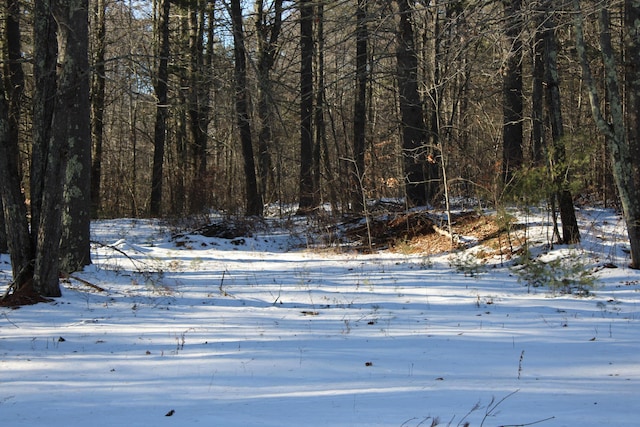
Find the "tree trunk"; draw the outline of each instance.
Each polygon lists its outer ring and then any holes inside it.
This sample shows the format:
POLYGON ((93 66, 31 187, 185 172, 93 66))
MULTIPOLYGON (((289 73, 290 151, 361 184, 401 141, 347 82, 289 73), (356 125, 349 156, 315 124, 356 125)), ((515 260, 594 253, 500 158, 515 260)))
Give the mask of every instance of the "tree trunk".
POLYGON ((0 194, 2 201, 3 213, 6 223, 6 241, 10 255, 13 277, 16 278, 20 272, 29 266, 33 258, 33 252, 27 217, 27 210, 24 195, 21 190, 21 182, 19 170, 18 151, 18 141, 10 137, 9 110, 4 88, 4 79, 0 79, 0 194))
POLYGON ((324 22, 320 21, 324 18, 324 5, 320 2, 314 2, 315 5, 313 10, 315 26, 313 30, 313 55, 312 72, 314 76, 313 80, 315 85, 312 91, 312 109, 313 113, 312 124, 312 130, 313 134, 312 143, 312 162, 313 206, 320 206, 322 198, 321 187, 321 139, 324 129, 324 121, 318 122, 317 118, 323 120, 323 100, 319 100, 325 90, 319 88, 320 84, 324 84, 324 76, 320 78, 320 74, 324 71, 324 64, 319 61, 324 61, 324 52, 320 52, 318 42, 322 41, 324 49, 324 22))
POLYGON ((52 130, 52 121, 55 104, 57 85, 57 74, 56 67, 58 51, 56 25, 51 12, 52 0, 34 1, 34 82, 33 105, 33 134, 31 172, 30 177, 31 223, 31 231, 32 247, 35 251, 37 240, 37 232, 40 222, 43 191, 43 186, 46 181, 46 159, 49 153, 52 130))
MULTIPOLYGON (((41 296, 60 296, 59 277, 59 258, 62 227, 63 186, 70 135, 69 131, 76 128, 75 118, 67 108, 75 102, 76 82, 80 76, 77 72, 78 46, 73 43, 73 17, 85 7, 84 18, 86 22, 86 2, 78 1, 64 2, 57 0, 50 2, 37 2, 34 11, 34 73, 36 84, 34 96, 34 138, 32 172, 32 229, 29 237, 26 208, 21 190, 18 163, 17 141, 3 141, 0 166, 2 173, 2 196, 6 219, 11 223, 7 229, 15 283, 15 292, 31 288, 41 296), (55 38, 50 38, 55 32, 52 11, 56 14, 58 21, 60 76, 57 95, 55 74, 56 54, 55 38)), ((8 123, 3 89, 0 104, 0 122, 8 123)), ((0 138, 6 139, 8 129, 0 129, 0 138)), ((82 69, 88 73, 88 66, 82 69)))
MULTIPOLYGON (((601 111, 600 102, 587 57, 583 33, 582 16, 578 0, 574 0, 573 4, 576 11, 574 21, 576 33, 576 49, 582 66, 585 85, 588 90, 592 113, 597 126, 606 138, 611 159, 613 175, 623 209, 623 215, 627 229, 630 244, 631 260, 630 267, 636 269, 640 268, 640 187, 636 180, 636 158, 638 140, 632 141, 627 137, 623 112, 623 105, 619 93, 619 86, 617 72, 617 66, 611 40, 609 17, 608 11, 603 8, 600 13, 599 19, 600 31, 600 46, 604 67, 606 92, 610 110, 611 123, 605 119, 601 111)), ((626 22, 625 31, 634 34, 634 23, 626 22)), ((628 4, 632 14, 638 12, 638 4, 628 4)), ((626 41, 637 46, 638 41, 632 37, 626 41)), ((633 54, 628 43, 626 47, 628 53, 633 54)), ((633 90, 633 84, 627 88, 633 90)))
POLYGON ((170 52, 169 39, 170 0, 156 0, 160 2, 158 9, 159 13, 157 29, 158 47, 159 55, 157 73, 157 78, 155 84, 155 92, 157 101, 154 134, 154 148, 152 172, 151 194, 150 201, 150 214, 153 216, 160 216, 162 208, 163 182, 163 167, 167 127, 166 123, 168 114, 168 61, 170 52))
POLYGON ((258 0, 256 7, 258 15, 256 22, 256 27, 258 38, 258 114, 260 126, 258 134, 258 156, 260 191, 266 202, 270 201, 270 188, 275 187, 272 169, 271 151, 273 143, 273 128, 274 114, 272 110, 273 97, 271 72, 275 63, 276 54, 278 50, 278 41, 282 27, 283 0, 276 0, 273 6, 274 10, 270 25, 268 15, 264 9, 263 0, 258 0))
MULTIPOLYGON (((209 93, 211 85, 211 79, 207 78, 207 71, 205 44, 205 20, 208 10, 205 0, 198 0, 197 4, 190 6, 189 14, 190 18, 189 23, 190 39, 189 101, 188 105, 191 140, 193 144, 193 162, 194 166, 193 177, 191 184, 190 211, 194 213, 204 212, 207 203, 205 179, 207 168, 207 131, 209 116, 209 93)), ((211 44, 214 40, 207 40, 211 44)))
POLYGON ((19 140, 19 130, 21 106, 24 90, 24 72, 22 66, 22 49, 20 29, 20 18, 21 14, 20 5, 18 0, 7 0, 7 6, 5 24, 5 30, 6 50, 8 54, 8 59, 6 69, 10 86, 8 90, 10 137, 19 140))
MULTIPOLYGON (((561 217, 562 227, 562 244, 576 244, 581 240, 571 193, 569 189, 570 183, 569 167, 566 163, 566 158, 564 138, 564 128, 562 114, 557 61, 558 47, 555 33, 555 22, 552 15, 548 15, 544 21, 544 57, 546 69, 546 80, 547 100, 551 125, 551 131, 553 143, 553 156, 551 160, 551 172, 561 217)), ((552 5, 546 3, 547 12, 552 5)))
POLYGON ((300 36, 301 58, 300 81, 301 102, 300 107, 300 163, 299 196, 299 213, 304 214, 310 213, 315 206, 315 201, 313 175, 313 166, 314 162, 313 155, 313 101, 314 97, 313 88, 313 2, 309 0, 300 0, 300 36))
POLYGON ((403 165, 405 178, 405 187, 408 204, 419 206, 426 205, 433 195, 428 193, 424 170, 424 163, 426 159, 424 154, 427 137, 424 119, 424 112, 418 89, 417 75, 418 71, 418 61, 415 46, 413 25, 411 21, 412 15, 412 10, 409 0, 397 0, 400 11, 400 20, 398 34, 398 46, 396 54, 397 62, 399 98, 401 116, 403 165))
MULTIPOLYGON (((8 103, 7 108, 8 119, 7 123, 8 129, 8 139, 18 144, 19 138, 19 128, 21 108, 21 102, 23 97, 24 87, 24 73, 21 62, 22 56, 22 52, 20 28, 20 20, 21 12, 18 0, 7 0, 5 13, 4 38, 6 41, 6 49, 5 53, 8 55, 5 59, 5 75, 9 84, 8 103)), ((0 209, 0 253, 5 253, 8 249, 7 242, 6 225, 4 215, 4 209, 0 209)), ((0 199, 0 208, 3 207, 0 199)))
POLYGON ((354 158, 352 176, 352 207, 355 212, 360 212, 364 211, 364 194, 365 158, 366 126, 367 112, 366 107, 368 74, 367 70, 368 62, 367 42, 368 38, 367 19, 367 6, 368 0, 358 0, 356 12, 356 93, 354 107, 354 129, 353 152, 354 158))
POLYGON ((640 38, 640 0, 625 0, 624 45, 625 69, 626 119, 627 127, 626 131, 630 162, 622 167, 631 169, 620 173, 630 173, 631 185, 633 192, 628 195, 629 214, 627 224, 632 256, 631 265, 635 268, 640 268, 640 38))
POLYGON ((90 244, 91 198, 91 129, 90 106, 90 82, 88 20, 88 0, 74 0, 65 21, 58 20, 59 26, 66 26, 68 30, 63 60, 64 64, 63 73, 69 75, 70 86, 61 89, 60 95, 64 103, 63 114, 74 119, 68 125, 66 138, 69 154, 67 161, 64 188, 64 209, 62 219, 61 263, 60 269, 66 273, 74 272, 91 263, 90 244))
POLYGON ((325 107, 326 92, 325 81, 325 45, 324 22, 324 2, 319 2, 317 6, 317 27, 316 31, 317 39, 317 81, 316 85, 317 89, 316 93, 315 118, 316 143, 317 151, 319 151, 318 159, 322 162, 323 175, 318 170, 318 174, 324 176, 328 189, 331 208, 333 213, 339 212, 337 196, 337 187, 331 165, 331 158, 328 146, 327 135, 327 127, 325 117, 326 108, 325 107))
MULTIPOLYGON (((89 71, 87 54, 88 38, 87 18, 88 8, 88 0, 54 0, 52 4, 52 10, 57 22, 58 44, 58 61, 61 65, 52 121, 53 125, 49 150, 45 159, 47 175, 43 185, 41 213, 37 235, 36 252, 33 287, 40 295, 57 297, 61 295, 59 284, 60 262, 60 254, 67 254, 66 250, 61 252, 60 244, 63 233, 62 222, 65 197, 63 190, 68 163, 73 169, 84 168, 87 174, 90 170, 90 160, 78 160, 77 150, 84 144, 90 144, 90 131, 88 95, 89 91, 88 81, 89 71), (68 156, 72 153, 74 157, 70 164, 68 156), (79 114, 81 109, 85 114, 79 114)), ((88 219, 90 205, 87 190, 82 203, 88 219)), ((90 180, 85 178, 87 187, 90 180)))
POLYGON ((532 99, 531 124, 531 158, 534 166, 540 166, 543 164, 544 156, 545 136, 544 129, 544 96, 545 60, 544 62, 545 32, 543 28, 546 15, 544 8, 540 8, 536 13, 536 18, 535 22, 536 28, 533 47, 532 86, 531 101, 532 99))
POLYGON ((106 21, 105 17, 106 5, 105 0, 96 0, 94 4, 94 20, 95 30, 93 52, 93 67, 91 91, 91 137, 93 145, 91 172, 91 196, 92 212, 93 216, 97 216, 101 208, 101 182, 102 164, 104 116, 105 94, 105 65, 106 43, 106 21))
POLYGON ((2 202, 2 198, 0 196, 0 254, 8 253, 7 237, 6 228, 6 223, 4 213, 4 206, 2 202))
POLYGON ((262 198, 258 190, 252 142, 252 138, 248 106, 246 75, 246 54, 244 40, 243 20, 240 0, 231 0, 231 11, 234 41, 235 77, 235 102, 237 119, 240 135, 244 164, 246 200, 246 215, 255 215, 259 216, 263 214, 263 207, 262 198))
POLYGON ((521 0, 504 1, 505 32, 509 46, 503 72, 503 161, 502 170, 504 183, 508 184, 512 178, 513 172, 520 168, 523 160, 522 144, 523 140, 523 103, 522 90, 523 86, 522 75, 522 45, 520 34, 522 30, 521 0))

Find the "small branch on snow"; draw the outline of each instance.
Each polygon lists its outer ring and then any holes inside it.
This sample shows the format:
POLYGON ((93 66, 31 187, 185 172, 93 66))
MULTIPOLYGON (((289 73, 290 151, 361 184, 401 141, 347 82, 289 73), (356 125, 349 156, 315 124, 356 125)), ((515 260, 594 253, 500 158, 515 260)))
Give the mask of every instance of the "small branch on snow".
POLYGON ((10 320, 6 313, 2 313, 4 318, 10 323, 17 328, 20 328, 17 324, 10 320))
POLYGON ((66 275, 65 279, 66 278, 69 279, 73 279, 87 286, 97 290, 101 292, 107 292, 105 289, 88 281, 78 277, 71 275, 66 275))
POLYGON ((106 244, 99 242, 95 241, 91 241, 92 244, 95 244, 99 246, 113 250, 119 253, 131 261, 134 266, 140 271, 143 271, 143 269, 139 268, 137 264, 139 262, 144 265, 146 264, 137 260, 136 260, 122 250, 118 248, 113 245, 106 244))
POLYGON ((529 423, 517 424, 502 425, 498 427, 524 427, 533 425, 541 423, 555 419, 555 415, 550 417, 529 423))

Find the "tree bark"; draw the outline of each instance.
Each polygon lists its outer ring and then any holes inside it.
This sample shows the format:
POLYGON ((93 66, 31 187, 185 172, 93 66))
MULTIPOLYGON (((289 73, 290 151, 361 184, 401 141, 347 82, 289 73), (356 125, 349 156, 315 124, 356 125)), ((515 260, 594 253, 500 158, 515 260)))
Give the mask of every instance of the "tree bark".
POLYGON ((256 6, 257 12, 256 27, 258 39, 258 113, 260 128, 258 134, 258 164, 260 188, 260 192, 268 203, 270 188, 274 187, 271 154, 273 142, 273 129, 274 113, 272 108, 273 100, 273 92, 271 72, 274 66, 279 44, 279 39, 282 26, 283 0, 276 0, 273 5, 273 14, 271 18, 264 8, 263 0, 258 0, 256 6))
POLYGON ((415 47, 414 32, 412 21, 412 10, 409 0, 396 0, 399 6, 400 18, 398 33, 398 45, 396 53, 398 75, 397 79, 401 117, 403 166, 405 178, 405 189, 408 204, 418 206, 426 205, 433 195, 428 193, 424 169, 427 135, 424 120, 424 112, 418 89, 418 60, 415 47))
POLYGON ((503 72, 503 163, 502 167, 503 181, 506 185, 511 181, 513 172, 520 168, 523 161, 523 152, 522 148, 523 136, 523 102, 522 91, 523 87, 522 72, 522 44, 520 34, 522 30, 521 0, 504 1, 505 32, 509 46, 503 72))
POLYGON ((105 66, 106 44, 106 16, 105 18, 106 5, 105 0, 96 0, 94 4, 94 20, 95 30, 93 52, 93 67, 91 91, 91 138, 93 145, 91 172, 91 193, 92 215, 97 216, 101 209, 101 183, 102 165, 104 117, 105 93, 105 66))
MULTIPOLYGON (((613 175, 623 209, 623 215, 629 239, 631 259, 630 267, 636 269, 640 268, 640 187, 636 179, 637 157, 633 157, 638 151, 638 141, 632 141, 627 137, 624 117, 622 100, 619 94, 619 80, 617 74, 617 65, 611 41, 609 14, 607 9, 603 8, 599 15, 600 37, 600 46, 605 74, 605 84, 607 100, 609 104, 611 123, 606 120, 601 110, 599 96, 591 72, 586 53, 586 47, 583 34, 582 14, 578 0, 573 1, 575 12, 574 25, 576 32, 576 48, 583 70, 583 77, 589 96, 592 114, 597 126, 606 138, 607 146, 611 160, 613 175)), ((633 35, 637 21, 633 23, 626 22, 625 31, 630 31, 633 35)), ((630 4, 633 13, 638 13, 638 3, 630 4)), ((627 88, 633 90, 633 84, 627 88)), ((630 41, 637 45, 638 41, 630 41)), ((626 45, 627 53, 630 46, 626 45)))
POLYGON ((5 32, 6 48, 8 55, 8 59, 6 69, 8 76, 8 81, 10 85, 8 93, 9 107, 8 115, 9 113, 10 137, 19 140, 19 127, 21 112, 21 106, 24 90, 24 73, 22 65, 22 47, 20 29, 20 18, 21 14, 20 5, 18 0, 7 0, 7 6, 5 24, 5 32))
POLYGON ((231 11, 234 41, 235 77, 235 103, 238 127, 239 127, 243 158, 245 180, 246 202, 246 215, 252 215, 261 216, 263 213, 263 207, 262 198, 258 190, 252 141, 252 137, 248 107, 248 102, 246 76, 246 53, 244 41, 243 18, 240 0, 231 0, 231 11))
POLYGON ((631 182, 630 188, 631 192, 628 196, 628 208, 629 212, 627 224, 631 248, 631 265, 635 268, 640 268, 640 38, 640 0, 625 0, 624 15, 625 13, 624 28, 625 84, 626 106, 625 111, 627 116, 625 122, 627 126, 626 132, 630 162, 622 167, 631 169, 620 173, 629 173, 631 182))
MULTIPOLYGON (((640 190, 640 38, 640 0, 625 0, 624 14, 625 18, 624 23, 624 55, 625 59, 624 64, 625 94, 626 107, 625 107, 627 130, 627 135, 631 159, 635 159, 631 164, 635 188, 640 190)), ((640 240, 640 225, 636 229, 636 238, 640 240)))
POLYGON ((545 8, 540 7, 536 12, 536 21, 535 19, 536 31, 534 36, 533 53, 532 76, 532 89, 531 98, 532 102, 531 121, 531 158, 534 166, 542 166, 544 159, 545 133, 544 132, 544 90, 545 68, 544 54, 545 46, 545 39, 544 21, 546 18, 545 8))
MULTIPOLYGON (((562 234, 561 243, 568 244, 576 244, 581 240, 571 193, 569 189, 570 183, 569 167, 566 163, 566 157, 564 137, 564 128, 561 105, 557 60, 558 46, 555 34, 555 20, 549 14, 544 20, 544 57, 546 69, 546 80, 547 100, 550 120, 553 145, 553 155, 551 159, 551 172, 561 217, 562 227, 562 234)), ((550 10, 551 4, 550 0, 546 5, 546 11, 550 10)))
POLYGON ((56 25, 51 12, 53 0, 34 1, 34 82, 33 105, 33 134, 31 170, 30 176, 31 230, 32 247, 35 251, 37 240, 37 232, 40 222, 43 192, 43 186, 46 181, 46 159, 49 153, 52 130, 52 121, 55 104, 57 85, 57 74, 56 67, 58 51, 56 25))
POLYGON ((160 216, 162 209, 163 181, 163 167, 167 127, 166 123, 168 114, 168 61, 170 53, 169 38, 170 0, 156 0, 160 2, 158 9, 159 13, 157 29, 158 47, 159 56, 158 61, 157 76, 155 84, 156 104, 156 113, 154 131, 154 146, 150 203, 150 214, 153 216, 160 216))
POLYGON ((322 197, 321 188, 322 183, 321 168, 321 140, 324 136, 324 99, 320 98, 325 94, 324 89, 319 86, 324 84, 324 76, 320 76, 324 71, 324 52, 320 50, 320 46, 324 50, 324 7, 323 2, 313 2, 314 23, 313 27, 313 53, 312 72, 314 76, 313 81, 315 83, 312 93, 312 109, 313 113, 312 124, 312 165, 313 205, 316 207, 320 206, 322 197))
MULTIPOLYGON (((190 6, 189 14, 190 18, 189 27, 190 35, 189 39, 190 57, 189 82, 189 96, 188 109, 191 140, 193 144, 193 162, 194 166, 193 177, 191 184, 190 211, 194 213, 203 212, 206 208, 207 199, 206 194, 207 190, 205 181, 207 170, 207 142, 208 136, 207 131, 209 119, 209 93, 211 86, 211 80, 208 76, 209 66, 207 57, 209 46, 215 40, 207 38, 205 42, 205 27, 207 14, 212 14, 214 5, 208 6, 206 0, 198 0, 195 5, 190 6)), ((209 16, 210 26, 213 17, 209 16)))
POLYGON ((72 118, 66 131, 69 154, 67 161, 64 188, 64 207, 62 219, 61 263, 60 270, 66 273, 74 272, 91 263, 90 244, 91 198, 91 141, 89 44, 88 25, 88 0, 75 0, 70 3, 70 9, 65 21, 58 17, 58 25, 67 27, 68 31, 63 60, 64 61, 63 74, 69 76, 69 86, 61 89, 60 95, 64 103, 61 107, 64 115, 72 118))
POLYGON ((324 2, 319 2, 317 6, 317 16, 316 20, 317 24, 316 33, 317 55, 317 68, 316 72, 317 78, 315 100, 316 98, 315 114, 316 151, 318 159, 322 164, 322 168, 323 174, 318 170, 316 175, 325 177, 325 182, 328 188, 329 196, 332 212, 335 213, 339 212, 337 196, 337 187, 331 165, 332 158, 329 151, 327 136, 327 127, 325 116, 327 109, 325 105, 326 96, 325 73, 325 42, 324 19, 324 2))
MULTIPOLYGON (((6 5, 4 32, 4 38, 6 42, 6 46, 5 75, 9 84, 7 112, 8 116, 8 138, 17 144, 19 140, 19 127, 21 111, 21 103, 24 91, 24 72, 22 66, 22 56, 21 35, 20 30, 21 22, 20 18, 21 14, 20 5, 18 0, 7 0, 6 5)), ((1 200, 0 201, 0 253, 8 252, 7 242, 6 225, 1 200)))
POLYGON ((300 40, 301 54, 300 87, 301 98, 300 111, 300 168, 299 191, 299 213, 304 214, 310 213, 315 207, 315 200, 313 174, 313 167, 314 163, 313 154, 313 101, 314 97, 313 90, 313 2, 309 0, 301 0, 299 4, 300 10, 300 40))
POLYGON ((32 243, 29 232, 29 225, 27 219, 27 211, 24 195, 21 190, 21 183, 19 171, 18 152, 18 141, 11 138, 9 119, 9 112, 8 102, 5 96, 4 80, 0 78, 0 194, 2 201, 3 213, 6 223, 5 232, 6 230, 7 245, 10 255, 13 277, 17 277, 20 272, 29 266, 33 258, 32 243))
POLYGON ((6 228, 6 223, 4 213, 4 206, 2 202, 2 198, 0 196, 0 254, 8 253, 7 237, 6 228))
POLYGON ((368 55, 367 46, 368 42, 367 15, 367 6, 368 0, 358 0, 356 11, 356 93, 354 105, 354 111, 353 150, 354 158, 352 176, 352 207, 355 212, 361 212, 365 210, 364 201, 364 191, 365 161, 367 113, 366 109, 368 74, 367 70, 368 64, 368 55))
MULTIPOLYGON (((74 169, 83 169, 87 175, 90 171, 90 160, 78 160, 77 149, 82 148, 89 151, 90 143, 89 106, 88 99, 89 87, 88 83, 89 73, 87 52, 88 40, 88 29, 87 25, 88 0, 53 0, 51 9, 57 22, 58 46, 58 62, 61 64, 53 114, 51 140, 48 153, 45 159, 47 172, 42 194, 41 215, 37 232, 37 239, 33 286, 41 296, 56 297, 61 295, 59 284, 60 264, 60 254, 66 255, 68 251, 61 251, 60 243, 63 235, 62 219, 65 199, 64 187, 68 164, 74 169), (70 152, 75 157, 69 164, 70 152)), ((82 199, 87 220, 89 216, 90 199, 87 191, 82 199)), ((90 180, 85 178, 87 187, 90 180)))

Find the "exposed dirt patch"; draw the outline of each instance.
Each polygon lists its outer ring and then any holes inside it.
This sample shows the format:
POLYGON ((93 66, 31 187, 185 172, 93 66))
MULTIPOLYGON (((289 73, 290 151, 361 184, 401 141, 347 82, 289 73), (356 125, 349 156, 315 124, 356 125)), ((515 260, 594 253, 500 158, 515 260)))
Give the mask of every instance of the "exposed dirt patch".
POLYGON ((377 250, 391 248, 398 242, 410 240, 418 236, 423 236, 435 233, 434 221, 425 214, 421 213, 398 213, 372 217, 367 220, 363 218, 356 218, 338 225, 336 228, 344 228, 343 234, 348 241, 356 243, 361 250, 370 249, 377 250))
POLYGON ((371 218, 367 227, 366 221, 361 219, 344 224, 346 237, 351 241, 357 243, 359 249, 366 251, 370 249, 376 250, 387 249, 411 253, 433 254, 442 253, 458 249, 469 244, 480 243, 488 247, 487 256, 496 253, 509 254, 523 243, 518 236, 517 230, 522 227, 513 226, 509 229, 499 224, 494 216, 469 212, 456 215, 452 218, 452 235, 448 231, 448 223, 425 212, 411 212, 409 213, 397 213, 371 218), (371 244, 369 249, 369 236, 371 236, 371 244))
POLYGON ((42 302, 50 302, 53 300, 40 296, 33 288, 31 279, 29 281, 23 284, 16 290, 6 295, 0 299, 0 306, 5 307, 17 308, 21 306, 32 305, 42 302))
POLYGON ((229 239, 234 239, 240 237, 252 237, 252 231, 251 224, 247 221, 234 221, 228 220, 228 221, 212 223, 203 227, 196 231, 197 234, 200 234, 206 237, 213 237, 229 239))

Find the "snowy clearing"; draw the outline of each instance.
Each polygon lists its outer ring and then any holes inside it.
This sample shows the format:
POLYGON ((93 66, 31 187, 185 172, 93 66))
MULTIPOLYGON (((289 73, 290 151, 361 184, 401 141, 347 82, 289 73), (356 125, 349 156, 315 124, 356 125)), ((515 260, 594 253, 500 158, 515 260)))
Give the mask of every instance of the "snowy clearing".
MULTIPOLYGON (((465 269, 449 254, 429 256, 385 251, 368 255, 307 249, 305 234, 278 230, 232 240, 189 234, 171 240, 167 227, 155 221, 119 220, 94 222, 94 264, 63 284, 63 296, 54 302, 16 309, 0 308, 0 418, 3 426, 116 426, 398 426, 462 425, 623 426, 637 425, 640 413, 637 401, 640 391, 640 273, 626 268, 625 239, 620 219, 610 210, 579 210, 584 243, 578 248, 557 247, 543 256, 551 258, 573 253, 595 271, 598 287, 585 298, 521 284, 509 265, 494 257, 479 269, 465 269), (619 268, 601 268, 609 262, 619 268)), ((542 216, 529 225, 530 241, 544 242, 549 231, 542 216)), ((7 255, 0 259, 2 283, 11 277, 7 255)))

